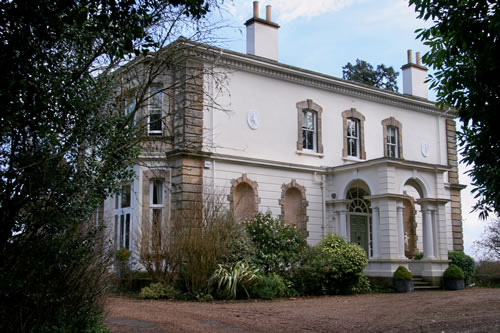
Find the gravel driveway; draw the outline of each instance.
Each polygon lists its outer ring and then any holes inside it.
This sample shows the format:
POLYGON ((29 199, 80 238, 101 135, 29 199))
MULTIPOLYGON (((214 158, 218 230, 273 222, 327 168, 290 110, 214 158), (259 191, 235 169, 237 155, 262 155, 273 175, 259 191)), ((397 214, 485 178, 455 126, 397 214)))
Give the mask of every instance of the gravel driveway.
POLYGON ((479 288, 460 291, 430 291, 407 294, 373 294, 354 296, 304 297, 266 301, 237 301, 204 303, 172 301, 150 301, 119 297, 109 297, 107 304, 107 324, 112 332, 143 332, 152 333, 183 332, 369 332, 500 332, 500 289, 485 289, 479 288))

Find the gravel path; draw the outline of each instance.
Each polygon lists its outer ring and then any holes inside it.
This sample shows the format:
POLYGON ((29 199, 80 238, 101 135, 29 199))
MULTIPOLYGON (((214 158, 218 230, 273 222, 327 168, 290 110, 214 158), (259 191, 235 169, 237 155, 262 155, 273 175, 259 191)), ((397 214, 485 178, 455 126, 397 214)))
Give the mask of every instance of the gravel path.
POLYGON ((480 288, 461 291, 430 291, 407 294, 372 294, 356 296, 304 297, 267 301, 237 301, 204 303, 172 301, 150 301, 119 297, 109 297, 107 305, 107 324, 112 332, 136 332, 155 333, 180 332, 354 332, 500 332, 500 289, 484 289, 480 288))

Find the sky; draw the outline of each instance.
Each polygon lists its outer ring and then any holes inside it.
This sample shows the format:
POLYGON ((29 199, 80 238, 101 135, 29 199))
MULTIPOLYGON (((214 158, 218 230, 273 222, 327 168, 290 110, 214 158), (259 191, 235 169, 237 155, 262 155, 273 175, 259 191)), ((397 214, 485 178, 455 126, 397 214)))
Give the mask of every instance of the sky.
MULTIPOLYGON (((343 66, 350 62, 354 64, 357 59, 364 60, 376 67, 380 64, 391 66, 400 73, 398 80, 399 91, 402 92, 401 66, 407 63, 407 50, 412 49, 414 54, 420 51, 422 55, 429 50, 416 36, 415 30, 431 26, 433 22, 425 22, 417 19, 414 8, 408 6, 408 1, 394 0, 261 0, 260 5, 260 17, 264 19, 266 5, 272 5, 272 20, 280 25, 279 34, 279 62, 341 78, 343 66)), ((246 33, 244 22, 253 15, 252 0, 226 0, 222 14, 226 28, 220 29, 217 33, 220 38, 219 46, 246 54, 246 33)), ((467 168, 460 163, 460 183, 467 185, 466 189, 462 190, 462 211, 464 223, 464 232, 465 252, 478 260, 478 254, 472 249, 473 241, 480 238, 486 222, 480 221, 477 213, 470 213, 474 202, 471 192, 470 178, 464 173, 467 168)), ((433 91, 429 91, 429 99, 436 100, 436 95, 433 91)))

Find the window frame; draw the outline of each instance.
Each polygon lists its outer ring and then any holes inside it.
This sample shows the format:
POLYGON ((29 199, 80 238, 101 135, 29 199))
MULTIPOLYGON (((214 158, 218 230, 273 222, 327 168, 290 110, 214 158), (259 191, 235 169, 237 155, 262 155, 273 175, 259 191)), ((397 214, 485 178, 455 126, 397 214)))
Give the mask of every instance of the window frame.
POLYGON ((343 124, 343 142, 342 157, 346 159, 353 159, 366 160, 365 141, 365 132, 364 128, 365 116, 358 111, 354 108, 351 109, 342 112, 343 124), (355 119, 358 123, 357 129, 358 139, 356 144, 357 150, 357 155, 350 155, 349 142, 349 138, 352 138, 348 134, 349 121, 351 121, 355 119))
POLYGON ((149 88, 149 98, 147 120, 147 132, 148 136, 163 136, 163 120, 164 112, 163 114, 164 104, 164 94, 163 87, 158 85, 154 85, 149 88), (160 129, 151 129, 151 124, 155 125, 158 124, 160 129), (155 120, 151 120, 152 115, 159 115, 159 118, 155 120), (155 100, 159 96, 159 106, 155 104, 155 100))
POLYGON ((164 179, 154 178, 150 180, 150 191, 149 200, 150 198, 149 206, 151 222, 151 226, 152 244, 156 241, 158 242, 158 246, 161 246, 162 234, 161 232, 163 229, 165 218, 165 212, 166 204, 165 206, 166 194, 166 188, 164 179), (160 191, 161 195, 161 201, 154 204, 155 192, 155 185, 159 182, 161 187, 160 191), (154 233, 155 223, 160 223, 159 224, 158 234, 154 233), (155 219, 155 211, 160 210, 159 218, 158 222, 155 219))
POLYGON ((402 128, 402 124, 398 120, 393 117, 385 118, 381 123, 383 127, 383 145, 384 157, 403 159, 403 151, 402 128), (391 156, 390 149, 389 151, 389 146, 394 144, 389 143, 388 137, 390 128, 394 128, 396 131, 395 139, 396 141, 395 148, 396 156, 391 156))
POLYGON ((315 152, 317 151, 317 115, 315 111, 313 110, 307 109, 303 109, 302 112, 303 117, 302 126, 303 148, 304 151, 308 151, 315 152), (308 116, 307 115, 308 113, 312 114, 312 129, 306 128, 304 125, 304 118, 308 116), (306 145, 310 146, 309 145, 311 142, 308 142, 308 136, 305 134, 309 132, 313 133, 312 134, 312 146, 311 148, 306 147, 306 145))
POLYGON ((322 141, 322 113, 323 111, 322 107, 317 104, 310 99, 307 100, 296 103, 298 123, 297 129, 298 127, 297 153, 309 153, 318 154, 321 158, 324 151, 322 141), (304 131, 308 129, 303 128, 303 118, 305 112, 312 112, 313 116, 313 149, 309 149, 304 147, 304 131))
POLYGON ((351 117, 347 119, 347 156, 352 157, 360 158, 360 120, 356 118, 352 117, 351 117), (352 134, 352 131, 350 131, 350 123, 354 123, 355 135, 352 134), (351 143, 353 140, 355 143, 355 152, 354 154, 352 150, 353 146, 351 143))
POLYGON ((131 183, 121 185, 121 190, 115 194, 114 203, 114 237, 115 247, 117 251, 123 248, 130 250, 132 241, 132 228, 133 224, 132 219, 132 190, 133 184, 131 183), (124 188, 128 188, 128 205, 124 205, 124 188))

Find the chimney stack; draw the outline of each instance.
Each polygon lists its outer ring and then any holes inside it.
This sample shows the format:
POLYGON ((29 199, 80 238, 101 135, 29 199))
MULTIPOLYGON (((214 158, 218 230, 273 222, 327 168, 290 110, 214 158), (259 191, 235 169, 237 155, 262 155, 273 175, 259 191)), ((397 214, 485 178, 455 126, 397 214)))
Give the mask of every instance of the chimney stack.
POLYGON ((270 5, 266 6, 266 19, 261 19, 259 16, 259 1, 253 1, 253 17, 244 24, 247 28, 247 54, 263 57, 277 61, 278 59, 278 33, 279 25, 273 22, 272 21, 272 8, 270 5))
POLYGON ((403 93, 409 95, 413 96, 428 99, 428 91, 427 84, 424 82, 427 78, 427 68, 422 65, 421 62, 420 52, 416 52, 416 63, 413 63, 412 49, 407 51, 408 59, 408 63, 401 67, 402 71, 403 85, 403 93))

